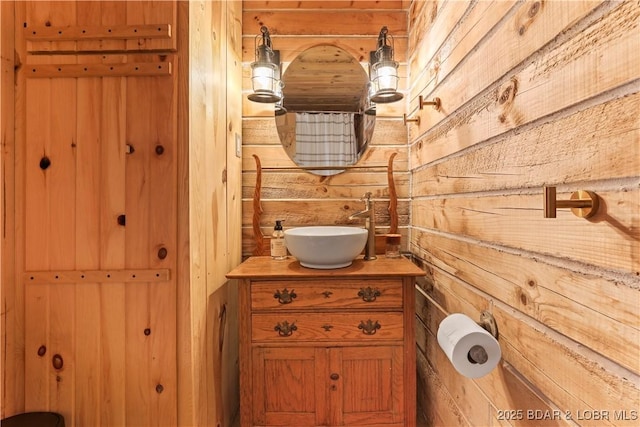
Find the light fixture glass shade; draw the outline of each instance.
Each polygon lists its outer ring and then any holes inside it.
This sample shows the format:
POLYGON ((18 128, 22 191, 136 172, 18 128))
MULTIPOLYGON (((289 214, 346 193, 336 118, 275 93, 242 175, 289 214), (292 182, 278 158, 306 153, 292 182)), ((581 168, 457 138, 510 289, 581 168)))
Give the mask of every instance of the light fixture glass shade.
POLYGON ((279 86, 279 82, 277 70, 278 67, 274 64, 263 62, 255 62, 251 64, 252 72, 252 86, 254 93, 248 96, 249 99, 256 102, 264 102, 271 103, 279 101, 281 97, 277 93, 279 86))
POLYGON ((373 93, 371 97, 371 101, 378 103, 385 103, 397 101, 403 98, 403 95, 397 91, 399 79, 397 73, 398 63, 394 61, 381 61, 372 65, 373 87, 373 93))
POLYGON ((261 29, 261 35, 256 37, 256 61, 251 64, 253 93, 248 95, 248 99, 255 102, 268 103, 274 103, 279 101, 282 97, 279 62, 279 52, 272 49, 270 36, 267 28, 263 26, 261 29), (259 45, 257 41, 261 36, 262 40, 259 45))

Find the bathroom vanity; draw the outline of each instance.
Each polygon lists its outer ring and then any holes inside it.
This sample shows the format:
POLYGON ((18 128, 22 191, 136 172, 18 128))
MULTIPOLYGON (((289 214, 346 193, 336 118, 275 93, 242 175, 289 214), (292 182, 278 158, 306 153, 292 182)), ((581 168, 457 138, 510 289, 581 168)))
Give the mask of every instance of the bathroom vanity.
POLYGON ((368 262, 358 257, 349 267, 328 270, 304 268, 293 257, 282 261, 260 256, 249 258, 226 276, 231 279, 238 279, 240 320, 240 404, 241 426, 379 426, 399 427, 415 426, 415 386, 414 289, 415 277, 425 273, 406 258, 388 259, 382 256, 368 262))

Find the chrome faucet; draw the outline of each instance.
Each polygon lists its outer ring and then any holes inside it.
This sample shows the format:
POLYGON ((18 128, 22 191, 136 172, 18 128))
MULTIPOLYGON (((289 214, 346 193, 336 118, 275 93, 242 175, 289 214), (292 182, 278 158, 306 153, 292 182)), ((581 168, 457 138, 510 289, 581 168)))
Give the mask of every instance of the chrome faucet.
POLYGON ((349 216, 349 220, 352 220, 356 218, 365 218, 365 227, 368 231, 368 237, 365 249, 365 253, 364 260, 372 260, 376 259, 375 242, 375 213, 373 200, 371 200, 372 193, 367 191, 361 200, 365 202, 365 209, 349 216))

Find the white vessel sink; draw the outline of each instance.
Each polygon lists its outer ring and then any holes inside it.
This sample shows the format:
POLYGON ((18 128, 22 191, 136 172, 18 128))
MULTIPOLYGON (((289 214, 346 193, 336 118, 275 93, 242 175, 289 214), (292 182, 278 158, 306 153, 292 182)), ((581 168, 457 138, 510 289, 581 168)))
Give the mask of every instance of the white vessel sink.
POLYGON ((363 250, 367 241, 368 232, 364 228, 344 226, 310 226, 287 229, 284 233, 285 242, 290 253, 299 260, 302 266, 318 269, 330 269, 348 267, 352 262, 363 250))

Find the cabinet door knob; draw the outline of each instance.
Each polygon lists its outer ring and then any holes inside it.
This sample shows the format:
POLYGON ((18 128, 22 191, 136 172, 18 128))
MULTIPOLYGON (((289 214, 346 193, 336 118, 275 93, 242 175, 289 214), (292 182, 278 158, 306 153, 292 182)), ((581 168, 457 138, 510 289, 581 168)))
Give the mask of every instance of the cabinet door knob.
POLYGON ((339 374, 335 373, 333 373, 330 375, 330 379, 335 381, 339 379, 339 374))

